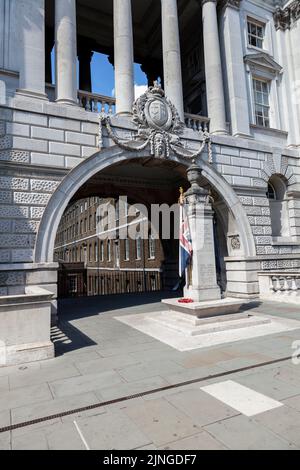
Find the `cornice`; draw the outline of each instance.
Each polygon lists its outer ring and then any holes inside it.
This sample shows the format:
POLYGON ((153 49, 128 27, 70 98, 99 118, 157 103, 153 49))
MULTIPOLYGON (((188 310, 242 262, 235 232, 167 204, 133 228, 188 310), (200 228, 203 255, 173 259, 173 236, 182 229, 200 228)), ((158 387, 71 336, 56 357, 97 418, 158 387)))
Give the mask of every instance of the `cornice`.
POLYGON ((274 19, 274 22, 276 30, 282 30, 284 31, 291 28, 291 27, 300 17, 300 0, 295 0, 285 8, 277 7, 273 15, 274 19))
POLYGON ((240 9, 241 0, 219 0, 218 4, 220 9, 224 9, 228 7, 231 7, 238 10, 240 9))

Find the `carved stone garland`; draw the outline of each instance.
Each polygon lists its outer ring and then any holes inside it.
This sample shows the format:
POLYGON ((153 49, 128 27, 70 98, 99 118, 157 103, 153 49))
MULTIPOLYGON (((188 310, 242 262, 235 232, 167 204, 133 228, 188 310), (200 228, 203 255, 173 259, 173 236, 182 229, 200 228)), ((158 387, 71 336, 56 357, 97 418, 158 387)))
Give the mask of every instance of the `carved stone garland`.
POLYGON ((181 120, 175 107, 165 96, 164 92, 158 83, 154 81, 154 86, 150 87, 141 97, 137 99, 133 106, 133 121, 137 128, 137 140, 127 141, 120 139, 114 132, 112 128, 110 116, 102 113, 100 114, 99 131, 99 149, 103 147, 102 125, 106 128, 108 135, 113 141, 117 145, 121 148, 128 151, 139 151, 143 150, 149 145, 151 155, 157 158, 169 158, 171 149, 178 156, 184 159, 190 160, 194 160, 200 156, 207 143, 208 149, 208 161, 212 164, 212 150, 210 134, 206 131, 200 131, 203 140, 199 149, 195 152, 184 149, 180 140, 180 136, 183 132, 185 125, 181 120))

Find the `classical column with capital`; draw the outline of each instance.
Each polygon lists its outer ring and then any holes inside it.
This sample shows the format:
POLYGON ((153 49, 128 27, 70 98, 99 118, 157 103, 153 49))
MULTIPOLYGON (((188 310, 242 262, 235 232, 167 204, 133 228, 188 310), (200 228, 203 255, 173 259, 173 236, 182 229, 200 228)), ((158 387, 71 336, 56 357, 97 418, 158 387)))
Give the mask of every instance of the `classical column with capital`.
MULTIPOLYGON (((45 92, 45 0, 28 0, 18 2, 16 11, 18 23, 18 36, 19 48, 13 52, 19 59, 19 63, 20 69, 18 94, 28 96, 32 98, 47 99, 45 92)), ((0 36, 3 36, 1 30, 0 36)))
POLYGON ((210 132, 213 134, 226 134, 227 132, 225 108, 224 89, 222 70, 220 47, 217 14, 217 0, 202 0, 203 35, 204 46, 205 68, 206 85, 208 112, 208 116, 210 119, 210 132))
POLYGON ((162 14, 162 30, 163 52, 164 76, 164 87, 167 96, 175 106, 182 121, 184 121, 184 113, 183 98, 182 81, 181 58, 180 47, 179 30, 178 17, 177 0, 161 0, 162 14))
POLYGON ((119 114, 126 114, 131 113, 134 100, 134 64, 133 41, 132 12, 131 0, 114 0, 114 55, 115 79, 116 112, 119 114))
POLYGON ((55 5, 55 36, 56 58, 56 101, 60 103, 73 105, 77 104, 77 72, 76 68, 77 58, 77 38, 76 15, 76 0, 56 0, 55 5))
POLYGON ((247 90, 245 66, 243 58, 243 50, 242 46, 243 42, 241 26, 240 21, 239 0, 224 0, 221 10, 221 39, 224 47, 225 63, 226 84, 228 91, 228 104, 230 116, 231 129, 233 136, 249 137, 250 133, 250 122, 247 90))

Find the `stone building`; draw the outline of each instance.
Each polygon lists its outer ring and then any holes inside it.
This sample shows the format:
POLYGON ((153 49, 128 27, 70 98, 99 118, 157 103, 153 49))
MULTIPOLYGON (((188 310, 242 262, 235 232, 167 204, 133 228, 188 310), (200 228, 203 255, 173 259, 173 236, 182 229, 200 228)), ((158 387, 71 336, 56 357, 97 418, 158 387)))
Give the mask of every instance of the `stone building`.
MULTIPOLYGON (((138 214, 136 218, 128 214, 128 207, 126 211, 124 225, 120 220, 118 208, 118 200, 110 199, 104 199, 93 197, 82 199, 70 204, 63 216, 57 231, 54 250, 54 261, 60 263, 58 286, 58 298, 82 296, 143 292, 160 290, 168 286, 168 279, 164 267, 164 255, 161 241, 151 234, 146 238, 137 235, 135 239, 131 237, 120 237, 120 225, 127 227, 131 224, 139 225, 139 220, 147 224, 149 233, 151 230, 150 223, 138 214), (112 225, 115 229, 115 233, 110 233, 109 228, 104 227, 100 235, 99 207, 109 203, 116 213, 112 225), (161 274, 164 273, 164 280, 161 274)), ((179 281, 175 277, 173 286, 179 281)))
POLYGON ((0 0, 0 263, 0 339, 8 364, 53 356, 53 346, 50 340, 50 307, 55 318, 58 264, 54 259, 54 243, 61 218, 70 201, 90 197, 113 197, 117 194, 126 194, 133 199, 148 204, 172 204, 177 201, 179 185, 187 189, 186 170, 193 156, 202 171, 202 186, 210 192, 216 221, 216 248, 225 295, 250 298, 282 292, 299 294, 300 248, 300 167, 299 163, 300 129, 300 0, 102 0, 0 0), (94 94, 91 85, 90 63, 93 52, 105 53, 115 68, 115 98, 94 94), (134 106, 134 62, 141 65, 151 85, 159 78, 166 96, 155 86, 134 106), (51 83, 51 71, 56 71, 55 83, 51 83))

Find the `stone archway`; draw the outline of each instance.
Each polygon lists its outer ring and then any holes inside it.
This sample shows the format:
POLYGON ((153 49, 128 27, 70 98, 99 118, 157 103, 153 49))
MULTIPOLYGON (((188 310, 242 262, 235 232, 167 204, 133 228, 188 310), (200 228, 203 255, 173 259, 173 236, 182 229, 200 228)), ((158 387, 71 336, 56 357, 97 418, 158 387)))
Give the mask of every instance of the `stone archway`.
MULTIPOLYGON (((53 256, 55 237, 61 218, 70 200, 83 184, 96 174, 115 164, 138 158, 149 158, 149 152, 145 150, 137 152, 124 151, 117 146, 114 146, 96 153, 73 169, 63 180, 52 196, 44 212, 40 225, 37 237, 34 255, 34 261, 37 263, 49 263, 53 262, 53 256)), ((242 256, 248 257, 255 256, 255 245, 250 225, 246 214, 238 197, 230 185, 207 163, 200 159, 197 162, 202 171, 202 175, 207 181, 222 198, 233 217, 239 230, 242 256)), ((171 155, 170 159, 185 166, 188 166, 188 162, 171 155)))

